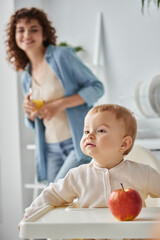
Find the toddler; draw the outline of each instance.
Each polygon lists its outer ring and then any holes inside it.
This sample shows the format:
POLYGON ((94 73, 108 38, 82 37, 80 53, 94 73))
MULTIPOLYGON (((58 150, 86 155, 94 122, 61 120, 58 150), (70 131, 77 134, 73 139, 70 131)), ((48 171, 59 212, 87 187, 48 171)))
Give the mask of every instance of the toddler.
POLYGON ((108 207, 108 200, 112 191, 121 188, 120 183, 122 183, 125 188, 132 188, 139 192, 143 203, 143 208, 145 205, 145 200, 149 194, 152 197, 160 197, 160 189, 159 185, 160 179, 160 173, 149 166, 124 159, 124 155, 128 154, 132 148, 136 137, 137 129, 137 124, 135 118, 129 110, 122 106, 110 104, 104 104, 92 108, 85 117, 84 126, 84 131, 80 145, 83 152, 88 156, 92 157, 92 161, 88 164, 84 164, 76 168, 71 169, 68 173, 65 178, 61 179, 56 183, 52 183, 42 191, 42 192, 25 211, 25 214, 23 220, 31 215, 46 205, 60 206, 72 203, 75 198, 78 198, 79 207, 84 208, 101 208, 108 207))

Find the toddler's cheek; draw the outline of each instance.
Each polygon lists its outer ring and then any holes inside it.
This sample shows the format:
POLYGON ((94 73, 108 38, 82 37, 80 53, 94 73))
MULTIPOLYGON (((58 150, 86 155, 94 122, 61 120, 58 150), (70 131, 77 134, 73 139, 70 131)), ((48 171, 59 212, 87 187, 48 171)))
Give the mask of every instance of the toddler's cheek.
POLYGON ((85 153, 84 142, 82 137, 80 144, 80 147, 83 153, 85 153))

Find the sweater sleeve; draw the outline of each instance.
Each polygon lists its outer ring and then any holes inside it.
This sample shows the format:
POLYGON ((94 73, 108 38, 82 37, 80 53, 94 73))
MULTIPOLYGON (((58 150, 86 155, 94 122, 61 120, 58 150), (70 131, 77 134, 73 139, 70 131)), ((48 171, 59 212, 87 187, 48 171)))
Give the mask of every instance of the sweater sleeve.
POLYGON ((160 173, 156 171, 156 170, 149 166, 147 166, 147 176, 148 174, 147 183, 147 187, 146 191, 151 197, 156 198, 160 198, 160 185, 159 187, 160 179, 160 173))
POLYGON ((47 205, 51 205, 57 207, 62 206, 66 204, 72 203, 73 201, 77 196, 72 186, 75 185, 72 183, 71 185, 70 180, 72 174, 69 172, 66 176, 65 178, 61 179, 56 183, 50 183, 50 185, 44 189, 41 193, 32 203, 29 207, 25 209, 25 213, 24 216, 28 217, 42 208, 47 205))

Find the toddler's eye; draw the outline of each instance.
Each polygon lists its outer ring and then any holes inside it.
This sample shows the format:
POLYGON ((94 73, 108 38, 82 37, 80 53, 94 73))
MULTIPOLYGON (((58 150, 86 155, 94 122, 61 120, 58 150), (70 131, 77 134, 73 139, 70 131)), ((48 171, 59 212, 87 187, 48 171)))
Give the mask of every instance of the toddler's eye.
POLYGON ((99 129, 98 132, 99 133, 105 132, 104 131, 103 129, 99 129))
POLYGON ((85 129, 84 134, 89 134, 89 132, 90 131, 86 130, 85 129))

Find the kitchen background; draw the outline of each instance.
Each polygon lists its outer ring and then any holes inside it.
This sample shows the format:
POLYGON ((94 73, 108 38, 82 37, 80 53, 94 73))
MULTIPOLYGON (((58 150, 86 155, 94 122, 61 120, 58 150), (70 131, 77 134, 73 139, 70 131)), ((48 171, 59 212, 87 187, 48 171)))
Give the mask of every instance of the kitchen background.
POLYGON ((158 92, 160 82, 160 78, 155 76, 160 75, 160 12, 151 0, 150 7, 144 7, 144 14, 141 10, 141 0, 37 0, 1 0, 0 15, 0 88, 1 115, 0 134, 0 240, 18 240, 18 234, 17 225, 23 214, 24 208, 28 206, 31 202, 33 197, 33 190, 25 187, 27 183, 34 183, 34 148, 33 150, 34 139, 33 132, 25 128, 22 104, 22 97, 19 76, 6 61, 5 48, 5 29, 11 14, 18 8, 35 6, 45 10, 57 31, 58 39, 58 43, 65 42, 73 46, 82 46, 84 50, 78 53, 82 59, 98 76, 103 82, 107 93, 100 99, 99 103, 118 103, 130 107, 135 113, 138 123, 138 131, 137 142, 150 148, 160 161, 159 153, 160 145, 160 126, 158 92), (153 93, 157 93, 156 98, 152 99, 153 93))

